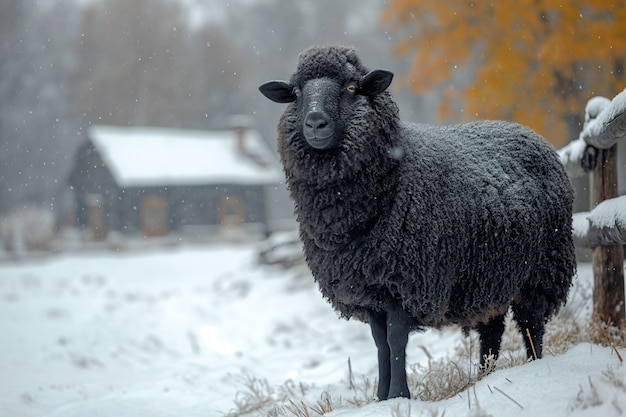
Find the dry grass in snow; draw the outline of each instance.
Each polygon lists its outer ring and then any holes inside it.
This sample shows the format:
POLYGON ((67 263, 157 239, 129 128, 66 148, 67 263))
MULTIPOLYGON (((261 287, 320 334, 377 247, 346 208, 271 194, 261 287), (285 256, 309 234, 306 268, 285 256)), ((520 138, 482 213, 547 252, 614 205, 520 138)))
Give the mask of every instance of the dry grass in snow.
MULTIPOLYGON (((409 364, 407 371, 409 385, 414 401, 390 400, 399 402, 389 408, 390 415, 395 417, 424 416, 445 416, 447 412, 438 410, 437 403, 457 397, 467 402, 467 416, 476 417, 496 416, 481 407, 475 392, 477 382, 493 371, 500 371, 524 365, 528 362, 522 337, 510 313, 507 317, 500 355, 497 361, 488 360, 489 373, 480 373, 477 366, 479 345, 478 335, 474 332, 463 338, 452 355, 436 358, 431 354, 427 345, 421 344, 417 347, 426 354, 427 361, 409 364), (434 406, 426 409, 413 406, 415 400, 434 406)), ((236 407, 227 417, 238 417, 248 415, 265 415, 279 417, 300 417, 345 415, 336 410, 344 411, 346 416, 371 415, 364 409, 360 412, 358 408, 375 403, 376 381, 364 376, 356 379, 348 362, 346 380, 339 387, 334 386, 322 390, 312 385, 305 386, 289 381, 278 387, 271 387, 264 381, 251 378, 243 382, 236 407)), ((592 317, 592 289, 589 282, 578 280, 573 287, 568 304, 547 325, 544 340, 544 358, 563 355, 576 345, 587 344, 609 347, 615 355, 614 366, 621 366, 623 360, 619 350, 626 348, 626 328, 606 325, 592 317)), ((588 410, 603 404, 594 381, 589 376, 587 385, 581 386, 566 408, 566 413, 573 414, 580 410, 588 410)), ((626 383, 623 372, 617 372, 611 366, 601 372, 605 380, 626 395, 626 383)), ((488 385, 488 391, 499 395, 515 407, 523 410, 524 406, 514 398, 514 390, 488 385)), ((614 398, 611 403, 614 410, 621 414, 626 411, 614 398)))

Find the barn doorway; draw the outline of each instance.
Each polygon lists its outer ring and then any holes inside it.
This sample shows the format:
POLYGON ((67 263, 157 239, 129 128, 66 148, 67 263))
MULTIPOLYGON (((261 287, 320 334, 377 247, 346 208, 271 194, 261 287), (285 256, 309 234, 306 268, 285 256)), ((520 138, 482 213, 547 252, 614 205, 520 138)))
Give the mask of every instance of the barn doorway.
POLYGON ((143 199, 140 216, 141 229, 145 237, 151 237, 164 236, 168 231, 168 213, 167 202, 162 196, 156 195, 148 195, 143 199))
POLYGON ((91 233, 91 238, 97 241, 104 240, 107 234, 106 221, 106 209, 101 194, 89 194, 87 197, 87 221, 88 229, 91 233))
POLYGON ((220 233, 223 239, 236 241, 244 238, 245 234, 244 225, 246 218, 246 207, 244 202, 240 197, 233 195, 225 195, 219 200, 217 208, 217 220, 220 233))
POLYGON ((218 204, 217 217, 218 224, 222 227, 240 227, 245 222, 246 212, 245 204, 240 197, 233 195, 226 195, 221 198, 218 204))

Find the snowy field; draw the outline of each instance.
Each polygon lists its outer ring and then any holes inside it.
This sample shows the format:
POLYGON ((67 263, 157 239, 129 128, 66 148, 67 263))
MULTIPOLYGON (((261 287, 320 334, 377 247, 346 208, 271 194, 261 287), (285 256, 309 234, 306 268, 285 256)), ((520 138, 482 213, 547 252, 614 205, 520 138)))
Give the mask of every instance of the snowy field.
MULTIPOLYGON (((626 414, 626 372, 615 350, 581 341, 565 353, 547 353, 544 360, 508 367, 502 357, 495 372, 451 398, 433 402, 401 399, 375 403, 376 353, 366 324, 339 320, 318 292, 305 267, 286 269, 258 265, 256 244, 211 245, 140 249, 116 254, 108 251, 59 255, 43 259, 0 264, 0 417, 82 417, 87 416, 128 417, 276 415, 352 417, 359 416, 616 416, 626 414)), ((442 358, 456 357, 469 343, 456 328, 412 335, 407 360, 415 368, 425 369, 442 358)), ((579 306, 589 302, 591 267, 584 263, 580 268, 573 302, 579 305, 566 311, 570 321, 584 321, 589 308, 579 306)), ((460 367, 471 368, 478 358, 457 362, 460 367)), ((521 338, 512 349, 521 352, 521 338)))

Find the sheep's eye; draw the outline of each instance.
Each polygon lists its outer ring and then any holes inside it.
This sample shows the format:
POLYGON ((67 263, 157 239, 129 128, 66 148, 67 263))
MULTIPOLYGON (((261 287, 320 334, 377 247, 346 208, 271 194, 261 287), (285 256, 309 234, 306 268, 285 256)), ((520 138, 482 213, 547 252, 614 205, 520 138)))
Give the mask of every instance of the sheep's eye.
POLYGON ((357 88, 355 84, 351 84, 346 87, 346 91, 350 93, 351 94, 355 94, 357 90, 357 88))

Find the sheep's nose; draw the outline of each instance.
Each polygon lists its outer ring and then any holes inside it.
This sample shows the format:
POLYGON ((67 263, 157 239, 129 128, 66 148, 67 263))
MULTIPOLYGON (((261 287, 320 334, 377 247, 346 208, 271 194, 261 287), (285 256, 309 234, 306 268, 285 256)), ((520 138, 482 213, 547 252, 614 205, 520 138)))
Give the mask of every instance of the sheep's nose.
POLYGON ((328 115, 323 112, 317 111, 312 111, 307 113, 305 119, 303 132, 306 139, 324 139, 328 138, 334 134, 334 125, 328 115))

